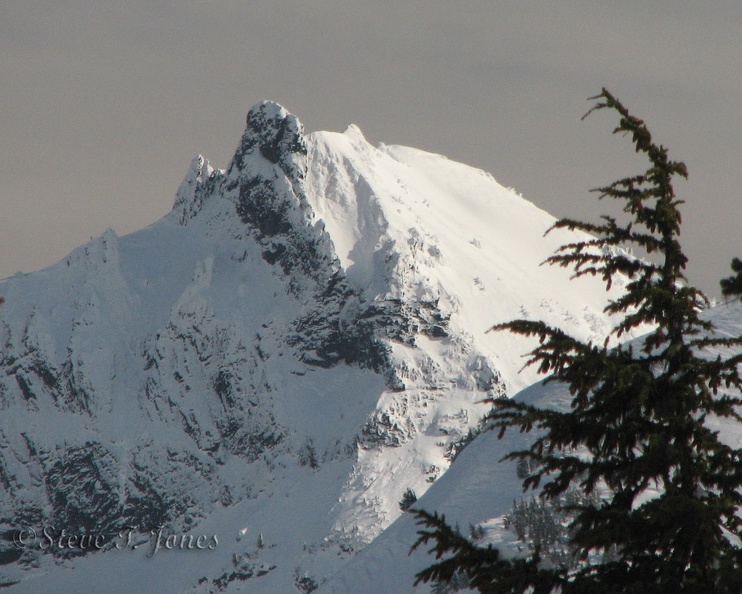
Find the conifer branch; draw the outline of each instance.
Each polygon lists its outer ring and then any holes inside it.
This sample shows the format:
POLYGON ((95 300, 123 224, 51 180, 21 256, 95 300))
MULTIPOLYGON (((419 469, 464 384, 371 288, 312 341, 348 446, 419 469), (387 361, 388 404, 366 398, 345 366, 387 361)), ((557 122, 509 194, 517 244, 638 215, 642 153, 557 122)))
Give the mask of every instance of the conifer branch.
POLYGON ((420 510, 414 510, 418 525, 429 527, 433 530, 418 530, 419 537, 410 550, 410 554, 421 545, 428 544, 431 540, 435 543, 429 552, 439 559, 448 554, 449 558, 434 564, 417 574, 415 584, 434 582, 450 583, 458 572, 463 571, 470 581, 472 587, 483 593, 500 594, 521 594, 530 590, 534 594, 550 594, 553 590, 554 584, 562 581, 561 569, 545 569, 540 567, 540 557, 537 551, 532 559, 502 559, 498 550, 491 546, 479 547, 473 544, 458 531, 447 525, 444 515, 433 514, 420 510))
MULTIPOLYGON (((572 399, 569 412, 546 409, 515 401, 495 400, 488 427, 502 437, 509 428, 539 432, 527 449, 512 452, 503 459, 532 463, 522 487, 538 489, 545 500, 556 500, 576 485, 586 493, 600 492, 599 503, 574 506, 570 530, 570 551, 582 562, 574 570, 543 571, 538 552, 529 559, 502 561, 495 550, 477 547, 445 525, 445 518, 420 514, 417 518, 434 530, 421 532, 417 545, 434 539, 436 556, 454 555, 418 575, 419 580, 450 578, 454 571, 465 571, 480 592, 524 592, 538 582, 545 592, 700 592, 739 593, 742 589, 742 547, 736 539, 742 531, 742 450, 722 442, 710 419, 742 422, 742 353, 712 358, 702 356, 711 349, 742 349, 742 336, 720 336, 712 324, 699 316, 707 297, 683 276, 687 261, 678 239, 682 220, 672 178, 688 176, 685 164, 670 160, 665 147, 655 144, 644 122, 633 115, 604 88, 587 114, 606 109, 619 113, 619 124, 612 132, 630 136, 636 151, 645 154, 651 164, 643 174, 626 177, 593 191, 622 202, 632 221, 624 225, 607 215, 597 224, 564 218, 549 228, 584 232, 593 236, 564 245, 543 263, 572 269, 572 277, 600 276, 609 289, 619 276, 625 291, 609 301, 604 312, 621 317, 610 335, 619 339, 639 328, 653 327, 635 350, 630 344, 610 348, 585 343, 541 321, 517 320, 493 326, 492 331, 506 331, 539 340, 528 354, 526 363, 567 386, 572 399), (639 246, 656 260, 648 263, 621 250, 626 246, 639 246), (521 589, 507 589, 517 582, 521 589)), ((732 261, 733 276, 721 281, 725 297, 742 296, 742 260, 732 261)))

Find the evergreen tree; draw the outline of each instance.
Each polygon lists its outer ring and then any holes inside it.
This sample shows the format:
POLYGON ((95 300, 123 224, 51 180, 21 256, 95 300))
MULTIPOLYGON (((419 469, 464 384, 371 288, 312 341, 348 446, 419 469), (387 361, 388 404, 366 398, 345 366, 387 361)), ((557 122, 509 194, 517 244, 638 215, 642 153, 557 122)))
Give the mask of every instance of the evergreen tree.
POLYGON ((408 510, 417 500, 417 496, 415 491, 411 488, 408 487, 399 503, 400 510, 404 512, 408 510))
POLYGON ((733 258, 731 265, 732 269, 736 274, 721 280, 720 283, 722 290, 722 294, 726 297, 742 295, 742 261, 738 258, 733 258))
POLYGON ((579 488, 588 496, 571 510, 570 546, 577 563, 573 568, 544 566, 537 550, 530 560, 503 561, 495 548, 477 548, 445 523, 445 518, 422 511, 415 512, 422 529, 415 547, 433 541, 437 559, 450 555, 417 575, 418 582, 441 581, 456 571, 465 573, 480 592, 521 593, 532 587, 534 592, 668 593, 739 593, 742 589, 742 550, 737 539, 742 523, 737 513, 742 505, 742 450, 723 444, 704 421, 713 417, 739 420, 742 355, 712 359, 701 357, 704 348, 742 345, 742 338, 718 338, 712 325, 698 317, 706 296, 688 284, 683 272, 687 260, 678 241, 681 218, 672 181, 675 176, 688 177, 684 163, 669 160, 666 148, 656 145, 643 121, 631 115, 605 88, 588 114, 605 109, 617 112, 620 120, 613 133, 630 134, 637 151, 646 155, 651 165, 645 173, 622 179, 596 190, 601 196, 619 200, 632 220, 624 225, 608 215, 596 224, 563 218, 553 226, 591 233, 592 239, 563 246, 547 262, 574 269, 574 277, 599 274, 609 288, 619 274, 629 278, 625 292, 606 306, 606 311, 622 318, 611 334, 618 338, 647 324, 654 328, 639 346, 584 343, 541 321, 517 320, 494 327, 538 339, 540 344, 530 352, 529 363, 567 385, 573 398, 570 412, 547 410, 512 401, 499 401, 489 420, 501 437, 508 428, 541 431, 529 449, 510 453, 507 459, 528 461, 534 470, 524 481, 524 488, 539 488, 545 500, 556 500, 571 488, 579 488), (626 246, 642 247, 656 262, 637 259, 618 248, 626 246))

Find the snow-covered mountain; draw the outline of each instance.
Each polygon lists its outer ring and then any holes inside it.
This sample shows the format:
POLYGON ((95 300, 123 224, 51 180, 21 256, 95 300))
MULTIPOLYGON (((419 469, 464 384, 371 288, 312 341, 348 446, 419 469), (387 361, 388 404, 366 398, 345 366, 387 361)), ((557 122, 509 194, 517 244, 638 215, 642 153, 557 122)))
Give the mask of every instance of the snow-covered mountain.
MULTIPOLYGON (((582 236, 562 230, 543 236, 555 219, 481 171, 412 148, 369 144, 354 125, 342 133, 305 133, 297 118, 275 103, 265 102, 251 109, 237 152, 225 170, 216 169, 202 156, 193 160, 169 214, 146 229, 121 238, 109 230, 48 269, 0 280, 0 444, 0 525, 8 538, 0 544, 0 579, 17 591, 142 591, 143 584, 156 583, 158 591, 307 592, 353 566, 353 558, 400 516, 399 501, 408 487, 421 495, 442 476, 487 409, 484 398, 515 393, 537 379, 532 370, 521 370, 527 343, 506 333, 487 333, 492 324, 523 316, 545 319, 584 339, 605 337, 613 324, 602 312, 609 294, 597 280, 570 281, 566 272, 539 264, 559 246, 582 236), (105 551, 92 552, 94 535, 105 551)), ((341 585, 331 591, 359 592, 371 589, 341 585)))

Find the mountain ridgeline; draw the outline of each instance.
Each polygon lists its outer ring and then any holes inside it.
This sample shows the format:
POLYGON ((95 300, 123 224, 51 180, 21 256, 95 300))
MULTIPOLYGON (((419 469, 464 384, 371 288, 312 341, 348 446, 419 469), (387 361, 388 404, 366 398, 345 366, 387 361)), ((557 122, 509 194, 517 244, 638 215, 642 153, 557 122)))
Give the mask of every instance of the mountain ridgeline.
MULTIPOLYGON (((602 312, 610 293, 588 279, 573 282, 539 264, 561 244, 583 236, 566 230, 543 237, 555 219, 481 171, 412 148, 369 144, 355 125, 341 133, 305 133, 298 119, 276 103, 263 102, 249 112, 245 131, 227 169, 216 169, 201 155, 193 160, 168 216, 124 238, 109 230, 47 269, 0 280, 0 453, 0 527, 6 536, 27 528, 37 532, 100 535, 106 544, 98 554, 82 547, 0 542, 0 582, 22 589, 27 577, 53 575, 54 583, 65 583, 65 570, 84 562, 97 569, 139 563, 141 555, 116 555, 115 536, 134 530, 144 538, 160 529, 181 535, 208 529, 220 538, 208 557, 180 558, 171 591, 224 591, 250 579, 250 592, 307 591, 329 578, 400 516, 399 499, 409 488, 421 496, 443 473, 489 409, 482 400, 516 392, 538 378, 532 371, 520 372, 526 345, 516 337, 485 333, 493 323, 529 315, 553 321, 585 340, 607 337, 614 322, 602 312), (260 548, 241 536, 260 533, 260 548)), ((122 591, 137 585, 137 576, 162 570, 162 556, 149 559, 121 582, 122 591)))

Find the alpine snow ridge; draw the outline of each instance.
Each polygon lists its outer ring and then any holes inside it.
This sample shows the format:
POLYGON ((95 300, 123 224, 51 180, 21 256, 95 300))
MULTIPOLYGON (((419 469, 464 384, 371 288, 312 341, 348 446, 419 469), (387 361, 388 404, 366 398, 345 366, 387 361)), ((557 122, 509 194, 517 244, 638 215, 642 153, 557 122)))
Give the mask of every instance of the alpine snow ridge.
POLYGON ((168 575, 167 591, 229 591, 249 580, 249 592, 308 592, 328 579, 400 515, 399 500, 408 488, 421 494, 444 473, 461 447, 472 437, 488 408, 483 399, 513 394, 536 379, 532 371, 520 372, 526 345, 512 336, 485 332, 493 323, 533 315, 558 324, 582 338, 603 339, 613 324, 602 312, 610 293, 589 280, 571 281, 560 271, 538 265, 560 245, 577 237, 565 231, 543 235, 555 220, 483 172, 413 148, 369 144, 355 125, 341 133, 305 133, 299 120, 276 103, 263 102, 248 112, 246 129, 227 169, 216 169, 202 155, 193 160, 169 214, 146 229, 121 238, 110 230, 47 269, 0 280, 0 369, 0 528, 7 536, 22 528, 104 535, 107 545, 100 554, 72 547, 0 544, 0 582, 31 591, 66 584, 78 591, 107 590, 106 577, 115 574, 120 591, 141 591, 143 580, 168 575), (157 529, 176 535, 218 535, 218 546, 208 551, 168 551, 147 558, 145 546, 125 555, 117 549, 117 535, 135 530, 142 545, 157 529))

